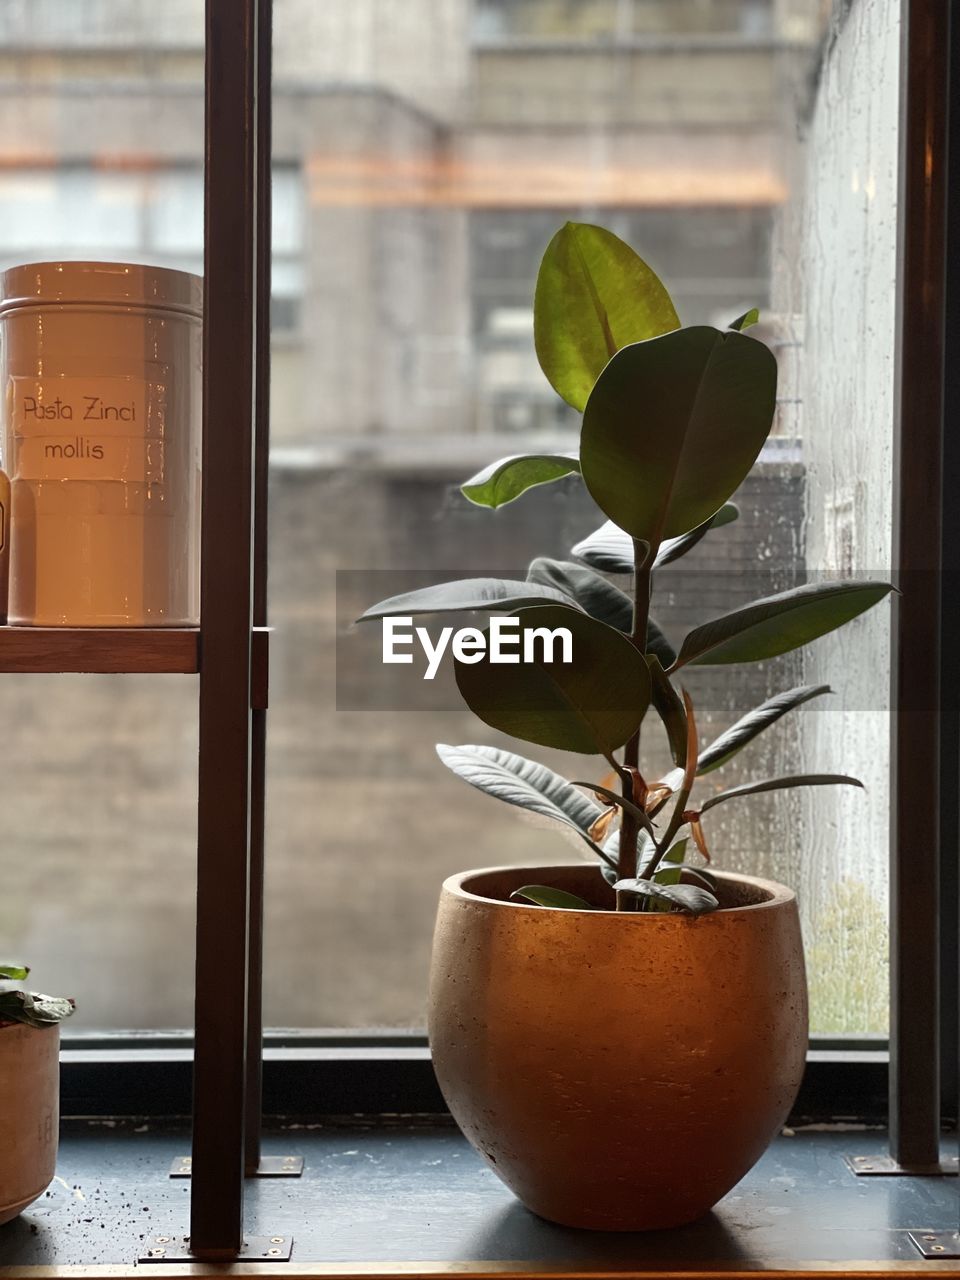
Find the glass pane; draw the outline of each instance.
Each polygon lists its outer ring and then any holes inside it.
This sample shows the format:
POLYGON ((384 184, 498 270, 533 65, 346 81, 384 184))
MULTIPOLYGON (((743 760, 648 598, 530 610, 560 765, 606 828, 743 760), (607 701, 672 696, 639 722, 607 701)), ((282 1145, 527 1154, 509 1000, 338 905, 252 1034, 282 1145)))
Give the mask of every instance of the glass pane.
MULTIPOLYGON (((277 627, 270 718, 266 1011, 272 1025, 420 1026, 433 915, 440 879, 466 867, 572 858, 573 848, 453 779, 435 760, 434 742, 501 741, 458 705, 446 663, 431 683, 415 668, 383 668, 377 632, 348 627, 369 602, 428 575, 523 571, 533 555, 562 556, 598 522, 577 481, 560 481, 493 515, 463 501, 458 484, 490 459, 529 448, 574 448, 578 417, 548 389, 532 350, 531 309, 538 258, 565 218, 601 223, 630 241, 668 283, 684 322, 723 324, 755 304, 781 367, 776 432, 737 499, 742 515, 661 578, 657 615, 675 641, 695 622, 821 572, 886 574, 889 558, 896 154, 897 0, 810 5, 799 0, 341 0, 318 6, 276 2, 271 529, 271 621, 277 627)), ((195 682, 184 678, 3 678, 0 713, 9 729, 0 945, 34 964, 38 983, 79 997, 77 1028, 188 1025, 192 1010, 195 682)), ((202 2, 114 0, 76 0, 7 0, 0 58, 0 264, 61 256, 130 259, 198 270, 202 267, 202 2)), ((703 669, 691 683, 706 740, 775 691, 828 680, 837 692, 786 719, 716 775, 725 784, 808 768, 860 774, 870 790, 761 798, 721 809, 706 833, 719 866, 783 879, 801 894, 817 1031, 871 1033, 886 1028, 887 619, 883 607, 836 636, 759 668, 703 669)), ((531 748, 528 753, 568 771, 577 761, 531 748)), ((650 735, 648 771, 663 767, 650 735)))
MULTIPOLYGON (((520 577, 533 555, 562 556, 599 521, 576 479, 541 488, 494 514, 465 502, 457 486, 482 464, 510 452, 576 447, 578 418, 547 386, 532 350, 532 301, 539 256, 565 218, 599 222, 631 242, 669 285, 684 322, 723 325, 755 304, 781 370, 775 433, 737 499, 742 516, 659 577, 657 617, 676 641, 693 625, 759 596, 829 573, 887 576, 889 561, 896 143, 898 5, 890 0, 831 6, 737 0, 722 4, 657 0, 480 0, 476 3, 331 5, 313 20, 324 69, 340 67, 325 93, 288 100, 283 77, 304 70, 304 29, 282 16, 277 36, 277 148, 302 146, 293 111, 310 120, 303 346, 275 362, 271 609, 278 631, 271 716, 267 1016, 275 1025, 421 1025, 433 913, 440 879, 466 867, 574 858, 576 850, 454 779, 435 760, 434 742, 502 742, 460 706, 445 662, 429 683, 415 667, 382 667, 379 630, 349 626, 371 601, 422 582, 492 571, 520 577)), ((717 786, 807 770, 861 774, 869 789, 756 796, 711 813, 706 835, 719 866, 783 880, 799 891, 806 934, 816 1032, 881 1033, 886 1027, 887 614, 884 606, 836 636, 758 667, 702 668, 689 676, 706 741, 770 695, 803 683, 831 682, 837 692, 795 712, 717 773, 717 786)), ((583 761, 519 745, 519 750, 577 777, 583 761)), ((651 730, 644 767, 654 777, 666 764, 651 730)))

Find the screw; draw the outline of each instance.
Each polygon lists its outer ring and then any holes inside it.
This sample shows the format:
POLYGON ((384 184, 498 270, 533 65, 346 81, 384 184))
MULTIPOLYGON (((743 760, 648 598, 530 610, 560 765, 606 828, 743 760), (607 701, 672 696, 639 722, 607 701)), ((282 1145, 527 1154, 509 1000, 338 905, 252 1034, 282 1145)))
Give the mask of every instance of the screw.
POLYGON ((155 1238, 157 1244, 165 1244, 169 1242, 170 1238, 166 1236, 159 1236, 155 1238))
POLYGON ((285 1238, 277 1236, 275 1236, 270 1238, 270 1243, 275 1244, 282 1244, 285 1238))
POLYGON ((148 1251, 148 1256, 153 1257, 165 1257, 165 1248, 155 1248, 148 1251))
POLYGON ((941 1252, 945 1251, 945 1246, 941 1245, 934 1245, 931 1252, 941 1252))
POLYGON ((267 1251, 269 1256, 276 1256, 281 1254, 281 1250, 278 1248, 272 1248, 267 1251))
POLYGON ((929 1234, 922 1237, 925 1241, 936 1241, 936 1235, 929 1234))

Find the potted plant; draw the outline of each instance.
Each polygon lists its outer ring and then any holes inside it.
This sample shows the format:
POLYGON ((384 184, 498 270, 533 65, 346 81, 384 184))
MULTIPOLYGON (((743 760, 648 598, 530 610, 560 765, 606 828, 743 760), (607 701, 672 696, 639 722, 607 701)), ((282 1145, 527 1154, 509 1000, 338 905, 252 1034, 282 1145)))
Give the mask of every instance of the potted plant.
POLYGON ((0 1153, 0 1225, 11 1220, 42 1194, 53 1178, 57 1154, 59 1119, 59 1023, 73 1012, 73 1001, 22 990, 17 985, 29 976, 26 968, 0 965, 0 1153))
POLYGON ((554 390, 583 414, 579 453, 511 456, 490 465, 462 486, 467 499, 495 509, 540 484, 577 472, 607 521, 573 550, 574 561, 534 560, 524 580, 476 579, 445 583, 380 602, 364 619, 481 609, 494 615, 486 632, 470 632, 454 652, 456 683, 468 706, 488 725, 527 742, 599 759, 569 780, 520 754, 490 746, 438 746, 442 762, 470 785, 576 832, 591 863, 468 871, 443 885, 433 952, 429 1024, 436 1073, 452 1113, 473 1145, 528 1207, 554 1222, 590 1228, 632 1230, 677 1226, 705 1214, 751 1168, 787 1116, 802 1077, 808 1034, 804 964, 795 897, 781 884, 709 870, 704 821, 714 807, 778 788, 860 783, 846 775, 799 775, 734 786, 698 798, 696 784, 791 710, 827 691, 825 687, 792 688, 751 711, 706 747, 700 745, 693 703, 681 683, 686 666, 758 662, 795 649, 852 619, 888 595, 887 583, 846 580, 808 584, 758 601, 693 628, 675 652, 649 611, 658 571, 738 513, 729 500, 751 469, 773 425, 777 372, 772 352, 745 331, 758 317, 751 310, 723 331, 707 326, 682 327, 664 285, 632 249, 603 228, 568 222, 549 243, 539 272, 534 309, 536 350, 554 390), (640 739, 653 717, 671 764, 658 778, 641 773, 640 739), (517 656, 496 659, 496 638, 514 636, 517 656), (554 662, 547 650, 566 634, 570 649, 554 662), (633 590, 610 581, 622 573, 633 590))

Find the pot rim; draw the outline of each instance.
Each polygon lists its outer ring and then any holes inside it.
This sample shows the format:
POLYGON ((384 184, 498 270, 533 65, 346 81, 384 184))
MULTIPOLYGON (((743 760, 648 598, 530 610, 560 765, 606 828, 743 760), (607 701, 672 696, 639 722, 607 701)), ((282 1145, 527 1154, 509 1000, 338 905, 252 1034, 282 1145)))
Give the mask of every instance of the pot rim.
MULTIPOLYGON (((463 887, 466 880, 480 875, 509 872, 539 874, 563 867, 589 867, 589 863, 578 860, 563 863, 555 862, 533 865, 502 865, 470 869, 447 877, 442 884, 442 891, 462 900, 487 904, 497 907, 539 912, 548 911, 574 915, 587 915, 595 919, 599 917, 627 917, 631 921, 655 921, 662 926, 665 922, 689 923, 692 918, 688 913, 626 913, 602 909, 584 911, 573 908, 542 907, 531 903, 522 903, 487 897, 463 887)), ((769 897, 765 901, 723 908, 719 911, 696 917, 698 924, 718 917, 781 908, 796 901, 795 891, 777 881, 731 872, 711 870, 711 874, 721 880, 749 885, 768 893, 769 897)))

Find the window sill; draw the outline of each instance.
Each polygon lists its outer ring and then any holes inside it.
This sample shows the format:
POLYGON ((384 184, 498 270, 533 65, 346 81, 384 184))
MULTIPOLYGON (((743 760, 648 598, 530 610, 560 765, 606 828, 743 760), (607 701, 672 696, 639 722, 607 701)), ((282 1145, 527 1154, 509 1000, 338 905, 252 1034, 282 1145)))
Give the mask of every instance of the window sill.
MULTIPOLYGON (((953 1229, 956 1224, 956 1182, 942 1178, 856 1178, 843 1163, 843 1155, 885 1152, 885 1135, 875 1130, 804 1130, 778 1138, 757 1166, 709 1217, 685 1229, 642 1235, 606 1235, 556 1228, 523 1210, 450 1123, 435 1118, 395 1118, 287 1125, 267 1132, 265 1154, 302 1154, 306 1169, 301 1179, 265 1179, 248 1183, 246 1217, 249 1234, 292 1236, 292 1261, 271 1266, 243 1264, 228 1268, 153 1264, 145 1272, 150 1277, 210 1274, 347 1277, 457 1275, 484 1276, 664 1276, 703 1277, 757 1272, 791 1276, 826 1274, 898 1275, 958 1272, 956 1262, 923 1261, 906 1237, 908 1229, 953 1229)), ((127 1276, 152 1235, 182 1236, 188 1230, 189 1182, 167 1177, 171 1162, 188 1149, 186 1129, 99 1119, 65 1124, 58 1177, 48 1193, 0 1233, 0 1271, 7 1280, 31 1280, 46 1275, 127 1276)))

